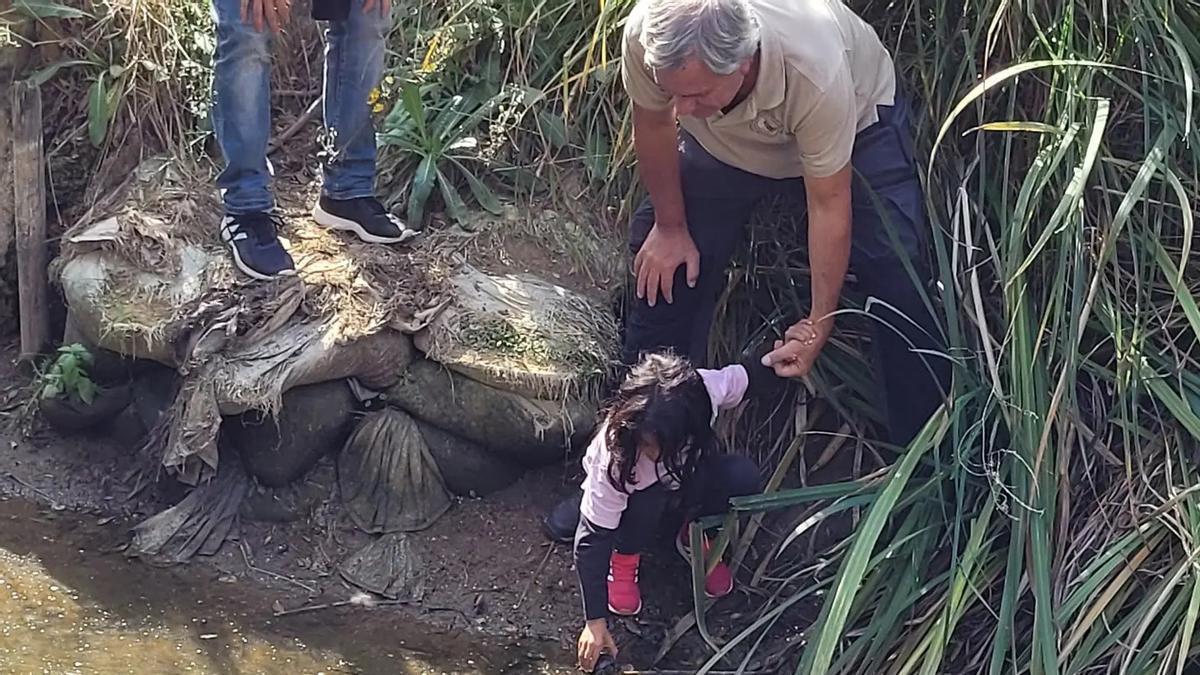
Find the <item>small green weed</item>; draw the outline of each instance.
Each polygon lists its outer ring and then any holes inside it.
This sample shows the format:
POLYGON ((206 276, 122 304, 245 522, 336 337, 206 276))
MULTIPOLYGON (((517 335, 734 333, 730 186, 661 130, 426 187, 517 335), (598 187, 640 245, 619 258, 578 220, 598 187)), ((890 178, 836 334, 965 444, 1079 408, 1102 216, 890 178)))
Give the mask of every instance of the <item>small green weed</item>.
POLYGON ((91 405, 95 399, 98 390, 97 386, 90 378, 87 371, 94 361, 93 356, 87 348, 80 344, 65 345, 59 348, 58 355, 48 369, 39 375, 39 395, 41 399, 67 399, 87 405, 91 405))

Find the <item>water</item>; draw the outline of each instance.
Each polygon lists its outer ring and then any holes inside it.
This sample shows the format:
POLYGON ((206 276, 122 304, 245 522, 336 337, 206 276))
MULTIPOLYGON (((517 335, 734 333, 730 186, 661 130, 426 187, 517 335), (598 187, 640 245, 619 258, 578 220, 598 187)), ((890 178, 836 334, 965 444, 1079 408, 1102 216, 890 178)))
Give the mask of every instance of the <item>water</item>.
POLYGON ((271 597, 248 581, 221 582, 219 572, 201 564, 158 569, 103 550, 117 541, 119 533, 98 525, 93 517, 47 511, 20 501, 0 501, 0 673, 163 675, 178 673, 249 674, 385 673, 398 675, 564 674, 572 670, 549 664, 544 658, 563 660, 552 648, 489 645, 470 637, 440 633, 403 620, 384 609, 349 608, 272 618, 271 597))

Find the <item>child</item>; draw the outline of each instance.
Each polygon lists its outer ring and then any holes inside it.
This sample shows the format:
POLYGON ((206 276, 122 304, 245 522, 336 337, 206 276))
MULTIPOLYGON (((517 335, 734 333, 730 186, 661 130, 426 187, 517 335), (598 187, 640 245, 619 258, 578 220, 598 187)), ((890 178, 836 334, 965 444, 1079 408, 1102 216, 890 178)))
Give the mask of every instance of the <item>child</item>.
MULTIPOLYGON (((695 369, 686 359, 667 353, 652 353, 634 366, 610 403, 583 460, 586 474, 575 545, 575 560, 581 586, 586 622, 578 642, 579 668, 590 673, 602 651, 616 657, 617 649, 607 627, 608 614, 635 616, 643 606, 638 581, 639 558, 658 529, 671 492, 679 490, 688 520, 726 512, 730 497, 758 493, 761 489, 759 470, 750 458, 720 453, 712 425, 719 410, 736 406, 750 393, 759 393, 775 375, 756 359, 717 370, 695 369)), ((733 576, 727 565, 721 561, 706 578, 705 590, 708 597, 723 597, 733 590, 733 576)), ((684 558, 689 556, 686 526, 675 543, 684 558)))

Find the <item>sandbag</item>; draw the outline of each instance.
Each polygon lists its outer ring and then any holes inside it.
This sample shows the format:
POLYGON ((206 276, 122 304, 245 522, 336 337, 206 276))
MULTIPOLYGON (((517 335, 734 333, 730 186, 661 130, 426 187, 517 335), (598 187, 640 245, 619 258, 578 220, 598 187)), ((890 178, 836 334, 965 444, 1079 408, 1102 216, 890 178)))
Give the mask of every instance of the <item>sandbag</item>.
POLYGON ((589 432, 595 416, 595 404, 580 400, 552 401, 526 398, 512 392, 491 387, 426 360, 418 360, 404 373, 397 384, 386 391, 388 401, 423 421, 493 450, 508 459, 526 466, 540 466, 564 457, 570 451, 572 439, 589 432))
POLYGON ((170 407, 159 423, 165 440, 162 463, 183 482, 196 485, 217 467, 217 439, 222 415, 236 415, 253 409, 274 415, 281 405, 283 394, 297 386, 354 377, 379 388, 395 381, 412 357, 413 351, 409 337, 389 329, 345 344, 329 343, 323 325, 292 318, 281 327, 253 341, 243 339, 240 345, 213 353, 183 379, 170 407))
POLYGON ((350 437, 337 460, 338 485, 342 500, 356 525, 367 533, 411 532, 427 528, 452 506, 452 498, 415 421, 409 415, 397 410, 386 409, 367 414, 350 437))
POLYGON ((255 341, 242 340, 240 345, 214 356, 215 367, 213 373, 219 406, 223 414, 234 414, 253 409, 271 409, 278 405, 283 393, 300 386, 354 377, 366 386, 375 389, 384 389, 394 384, 412 361, 414 352, 410 338, 402 333, 389 329, 342 344, 332 343, 327 327, 313 322, 293 320, 255 341))
POLYGON ((418 426, 449 490, 457 495, 481 497, 502 489, 510 485, 520 478, 524 471, 522 467, 475 443, 423 422, 418 422, 418 426))
POLYGON ((420 600, 424 593, 424 562, 413 540, 406 535, 393 533, 373 540, 343 561, 338 568, 339 573, 346 582, 361 589, 391 600, 402 599, 420 600))
POLYGON ((425 328, 416 334, 416 344, 429 358, 482 383, 533 398, 558 400, 596 394, 603 384, 616 357, 617 329, 613 311, 587 296, 528 274, 489 275, 467 264, 451 278, 453 301, 425 328))
POLYGON ((267 487, 282 487, 302 477, 326 454, 341 447, 350 433, 357 402, 344 379, 294 388, 283 395, 282 405, 277 415, 254 411, 225 419, 223 432, 232 444, 238 449, 249 472, 267 487))
POLYGON ((251 483, 242 466, 236 460, 222 463, 212 480, 198 486, 187 494, 178 504, 147 519, 135 526, 132 531, 132 539, 125 553, 131 557, 140 557, 164 563, 184 563, 196 555, 215 555, 227 539, 237 536, 240 526, 239 510, 250 489, 251 483))
POLYGON ((102 251, 92 251, 70 259, 63 266, 59 279, 75 328, 93 344, 116 352, 173 366, 180 365, 174 346, 181 338, 178 326, 181 312, 198 301, 211 285, 208 275, 211 254, 199 246, 183 244, 177 250, 177 265, 150 271, 131 267, 102 251), (115 293, 113 279, 126 279, 115 293))

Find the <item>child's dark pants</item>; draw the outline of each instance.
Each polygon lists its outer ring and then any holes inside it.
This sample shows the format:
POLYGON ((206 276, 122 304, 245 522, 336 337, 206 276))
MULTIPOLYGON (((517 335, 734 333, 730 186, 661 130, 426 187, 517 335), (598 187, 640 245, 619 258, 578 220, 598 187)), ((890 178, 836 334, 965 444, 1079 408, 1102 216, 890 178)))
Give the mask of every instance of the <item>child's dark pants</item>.
MULTIPOLYGON (((896 107, 879 107, 880 121, 858 134, 853 152, 852 223, 851 266, 863 291, 910 318, 911 323, 884 306, 873 306, 872 314, 899 329, 901 334, 877 321, 874 332, 876 369, 881 375, 891 440, 902 445, 913 438, 942 399, 941 389, 949 383, 949 364, 940 357, 923 358, 921 351, 941 351, 940 329, 904 265, 902 251, 907 255, 922 286, 931 281, 925 253, 926 212, 913 154, 907 102, 898 91, 896 107)), ((804 179, 770 179, 720 163, 686 133, 681 136, 680 169, 688 228, 701 255, 699 280, 694 288, 687 287, 684 267, 680 267, 673 282, 674 303, 661 300, 652 308, 643 300, 634 300, 625 320, 624 360, 631 364, 642 351, 669 347, 703 365, 716 303, 725 282, 726 270, 755 205, 768 195, 786 193, 798 199, 804 199, 804 179)), ((654 223, 654 209, 647 199, 632 217, 630 248, 635 254, 640 249, 654 223)))
MULTIPOLYGON (((758 468, 752 460, 744 456, 725 454, 710 454, 699 461, 693 475, 679 489, 685 516, 688 520, 727 512, 730 498, 760 493, 762 487, 758 468)), ((658 532, 673 492, 659 482, 644 490, 636 491, 630 496, 616 533, 615 551, 626 554, 641 553, 649 548, 658 532)))

